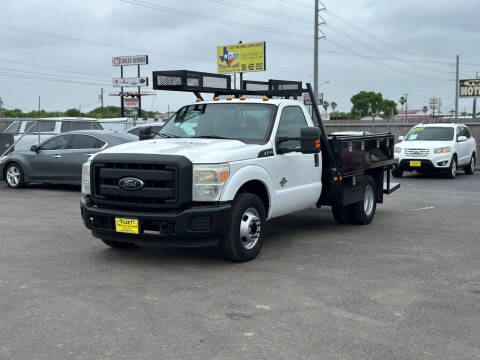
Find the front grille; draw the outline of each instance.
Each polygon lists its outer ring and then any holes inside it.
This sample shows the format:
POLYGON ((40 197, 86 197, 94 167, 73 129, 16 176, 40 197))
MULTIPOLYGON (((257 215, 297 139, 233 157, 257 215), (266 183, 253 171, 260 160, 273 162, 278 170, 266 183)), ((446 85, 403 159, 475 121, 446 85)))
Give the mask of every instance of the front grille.
POLYGON ((429 149, 405 149, 405 155, 409 157, 417 157, 419 158, 428 156, 428 155, 430 151, 429 149))
POLYGON ((92 173, 94 186, 93 185, 94 192, 93 196, 97 203, 119 208, 126 207, 145 208, 163 207, 176 204, 178 200, 177 182, 178 178, 178 171, 176 167, 171 165, 147 163, 113 162, 100 162, 94 164, 92 173), (143 180, 144 186, 139 190, 124 190, 119 185, 119 181, 126 177, 133 177, 143 180))

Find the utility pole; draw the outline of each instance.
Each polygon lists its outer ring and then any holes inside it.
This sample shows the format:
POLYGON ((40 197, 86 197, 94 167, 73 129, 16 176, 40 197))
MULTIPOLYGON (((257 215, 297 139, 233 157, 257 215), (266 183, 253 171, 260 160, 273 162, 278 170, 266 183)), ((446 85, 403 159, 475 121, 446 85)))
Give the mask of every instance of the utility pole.
MULTIPOLYGON (((240 89, 243 90, 243 72, 241 72, 239 73, 240 89)), ((242 44, 243 42, 244 41, 239 41, 239 44, 242 44)), ((235 80, 236 82, 236 79, 235 80)))
MULTIPOLYGON (((477 99, 475 96, 473 99, 472 119, 476 119, 476 109, 477 99)), ((475 77, 477 80, 478 78, 478 72, 477 70, 475 77)))
POLYGON ((104 95, 103 88, 101 88, 100 101, 101 99, 101 114, 103 120, 104 117, 104 95))
POLYGON ((0 118, 3 118, 3 101, 1 97, 0 98, 0 118))
POLYGON ((323 31, 319 29, 319 25, 324 25, 326 22, 324 18, 320 14, 321 11, 325 11, 326 7, 319 0, 315 0, 315 12, 314 17, 315 15, 314 24, 314 82, 313 80, 314 86, 314 92, 315 102, 318 98, 318 41, 325 38, 325 35, 323 31), (322 6, 320 9, 320 5, 322 6))
POLYGON ((41 98, 42 97, 38 96, 38 114, 40 117, 41 105, 41 98))
POLYGON ((405 120, 408 121, 408 95, 409 94, 405 93, 405 120))
POLYGON ((459 93, 459 55, 457 55, 456 58, 456 72, 455 91, 455 122, 458 118, 458 111, 459 93))

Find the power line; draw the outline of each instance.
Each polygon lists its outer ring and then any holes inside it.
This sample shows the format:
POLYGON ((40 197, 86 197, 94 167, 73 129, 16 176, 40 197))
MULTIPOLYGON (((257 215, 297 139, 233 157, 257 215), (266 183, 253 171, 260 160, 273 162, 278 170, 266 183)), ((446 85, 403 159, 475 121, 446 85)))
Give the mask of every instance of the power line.
POLYGON ((277 35, 291 36, 295 37, 299 37, 303 38, 310 35, 305 34, 282 30, 263 27, 255 25, 246 24, 237 22, 236 21, 226 20, 210 16, 202 15, 194 13, 184 11, 168 7, 158 5, 144 1, 140 0, 120 0, 120 1, 134 5, 143 7, 155 10, 174 14, 197 19, 203 21, 216 23, 230 26, 234 26, 242 28, 249 30, 266 32, 273 33, 277 35))

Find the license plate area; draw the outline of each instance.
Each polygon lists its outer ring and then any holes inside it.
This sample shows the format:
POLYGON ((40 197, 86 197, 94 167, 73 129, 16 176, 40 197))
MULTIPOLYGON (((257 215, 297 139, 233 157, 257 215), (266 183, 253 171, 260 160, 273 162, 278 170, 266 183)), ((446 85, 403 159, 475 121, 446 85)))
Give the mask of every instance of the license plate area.
POLYGON ((410 161, 410 167, 421 167, 421 161, 410 161))
POLYGON ((116 232, 122 233, 135 234, 139 234, 139 223, 138 219, 126 218, 115 218, 115 228, 116 232))

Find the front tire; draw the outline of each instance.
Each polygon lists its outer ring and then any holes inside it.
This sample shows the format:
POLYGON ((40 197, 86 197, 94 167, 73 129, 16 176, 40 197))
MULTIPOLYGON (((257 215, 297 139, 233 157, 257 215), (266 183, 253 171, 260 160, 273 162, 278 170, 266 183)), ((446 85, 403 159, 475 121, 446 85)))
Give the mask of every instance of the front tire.
POLYGON ((464 167, 464 170, 465 174, 469 175, 473 175, 475 171, 476 160, 475 155, 476 154, 472 154, 472 156, 470 162, 468 166, 464 167))
POLYGON ((403 170, 402 170, 398 168, 392 170, 392 176, 396 178, 401 178, 403 175, 403 170))
POLYGON ((25 181, 24 174, 22 167, 19 164, 15 163, 10 163, 5 170, 5 172, 4 177, 6 182, 9 187, 15 189, 21 188, 25 185, 25 181))
POLYGON ((449 169, 447 170, 446 177, 450 179, 454 179, 456 177, 457 171, 457 165, 458 167, 457 158, 455 154, 452 158, 449 169))
POLYGON ((355 224, 362 225, 367 225, 373 220, 376 210, 377 194, 377 190, 375 182, 371 176, 367 176, 367 180, 363 190, 363 200, 359 202, 352 205, 352 219, 355 224))
POLYGON ((332 206, 332 213, 335 220, 338 224, 351 224, 352 220, 352 215, 351 206, 334 206, 336 205, 332 206))
POLYGON ((223 253, 225 258, 232 261, 240 262, 244 262, 252 260, 258 255, 262 247, 265 234, 265 227, 266 219, 265 208, 262 201, 257 195, 249 193, 239 193, 235 198, 230 212, 231 216, 229 227, 227 228, 223 242, 223 253))

